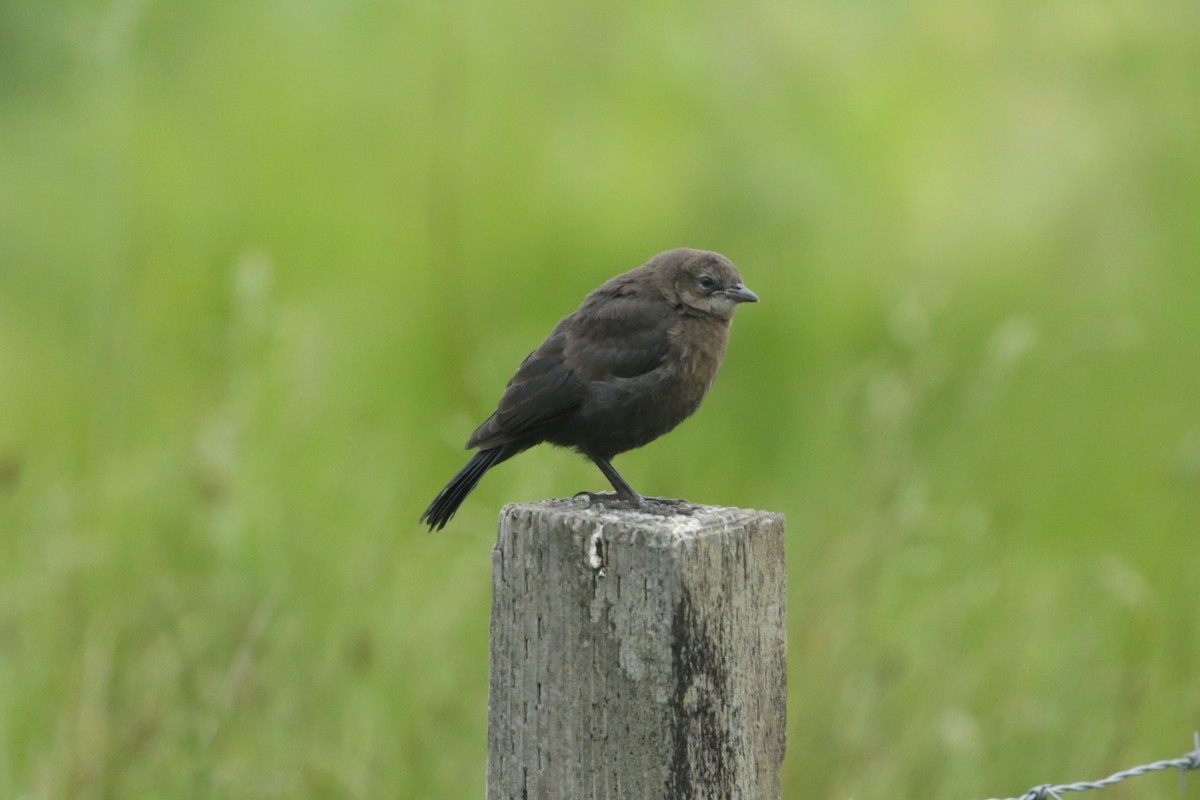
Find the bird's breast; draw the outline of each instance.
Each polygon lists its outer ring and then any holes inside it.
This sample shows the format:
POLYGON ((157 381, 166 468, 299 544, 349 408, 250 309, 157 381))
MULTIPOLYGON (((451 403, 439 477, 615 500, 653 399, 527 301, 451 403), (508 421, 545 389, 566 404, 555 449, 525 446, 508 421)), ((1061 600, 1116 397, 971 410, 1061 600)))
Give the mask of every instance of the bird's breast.
POLYGON ((728 342, 729 322, 722 320, 704 318, 682 317, 671 329, 668 335, 673 347, 679 355, 678 380, 684 395, 695 400, 697 406, 714 381, 725 354, 728 342))

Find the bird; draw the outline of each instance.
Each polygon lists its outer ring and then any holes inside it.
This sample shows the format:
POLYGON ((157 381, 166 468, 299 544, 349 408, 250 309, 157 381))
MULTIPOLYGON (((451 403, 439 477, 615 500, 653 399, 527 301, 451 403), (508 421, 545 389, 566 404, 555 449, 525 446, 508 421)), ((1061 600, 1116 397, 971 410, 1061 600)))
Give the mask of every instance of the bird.
POLYGON ((470 435, 465 448, 477 450, 467 464, 449 481, 419 518, 432 531, 443 529, 487 471, 541 442, 573 449, 593 462, 610 482, 616 495, 584 493, 594 500, 647 511, 653 504, 678 502, 640 496, 611 464, 616 455, 641 447, 675 428, 697 410, 715 378, 726 352, 732 316, 741 304, 760 300, 744 283, 738 268, 725 256, 706 250, 679 248, 661 252, 639 267, 612 278, 588 294, 578 309, 561 320, 546 339, 524 359, 502 393, 497 409, 470 435))

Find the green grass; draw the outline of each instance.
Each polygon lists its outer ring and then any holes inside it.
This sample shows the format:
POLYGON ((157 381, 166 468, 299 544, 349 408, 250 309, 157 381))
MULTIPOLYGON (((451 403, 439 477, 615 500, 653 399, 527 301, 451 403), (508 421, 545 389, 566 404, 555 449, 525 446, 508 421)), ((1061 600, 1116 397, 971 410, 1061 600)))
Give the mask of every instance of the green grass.
MULTIPOLYGON (((536 450, 491 473, 446 532, 426 536, 415 518, 466 457, 460 448, 523 355, 597 283, 669 246, 712 247, 734 258, 764 302, 739 314, 728 363, 702 411, 672 436, 619 460, 622 471, 642 491, 786 512, 790 538, 788 798, 1007 797, 1038 783, 1080 779, 1184 752, 1200 720, 1200 651, 1195 544, 1200 533, 1200 111, 1194 101, 1200 42, 1194 3, 924 4, 566 5, 528 0, 514 4, 85 3, 0 6, 0 797, 482 797, 484 780, 490 549, 500 505, 603 487, 596 471, 569 453, 536 450)), ((1105 792, 1110 797, 1178 797, 1169 774, 1105 792)))

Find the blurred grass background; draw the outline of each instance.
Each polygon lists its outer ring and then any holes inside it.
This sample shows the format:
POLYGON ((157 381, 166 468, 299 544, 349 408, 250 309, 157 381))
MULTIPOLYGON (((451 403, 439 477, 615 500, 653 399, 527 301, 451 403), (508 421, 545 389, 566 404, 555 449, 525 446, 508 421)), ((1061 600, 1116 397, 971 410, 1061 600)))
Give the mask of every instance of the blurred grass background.
MULTIPOLYGON (((604 487, 598 472, 569 453, 538 449, 490 474, 447 531, 429 537, 415 518, 466 457, 460 448, 525 353, 596 284, 670 246, 710 247, 733 257, 764 302, 739 314, 727 366, 702 411, 675 434, 618 461, 642 492, 787 512, 790 536, 790 727, 783 793, 790 798, 1012 796, 1037 783, 1088 778, 1185 751, 1200 720, 1200 624, 1196 543, 1200 538, 1200 5, 1182 0, 1062 2, 784 3, 377 2, 39 3, 0 1, 0 798, 319 797, 481 798, 484 778, 490 547, 500 505, 604 487)), ((1107 797, 1178 797, 1177 780, 1163 775, 1106 791, 1107 797)))

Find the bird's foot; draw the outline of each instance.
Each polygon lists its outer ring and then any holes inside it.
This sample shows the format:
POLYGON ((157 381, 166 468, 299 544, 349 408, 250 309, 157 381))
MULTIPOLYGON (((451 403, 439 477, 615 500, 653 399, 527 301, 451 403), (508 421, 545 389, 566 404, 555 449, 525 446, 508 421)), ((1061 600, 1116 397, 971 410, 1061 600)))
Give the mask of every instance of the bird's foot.
POLYGON ((600 505, 608 507, 629 509, 638 508, 642 499, 639 497, 635 500, 619 495, 615 492, 601 493, 586 491, 580 491, 573 496, 576 498, 586 498, 590 505, 600 505))
POLYGON ((606 493, 598 493, 587 491, 582 491, 575 494, 575 498, 586 497, 591 505, 599 505, 609 508, 636 510, 646 513, 668 516, 675 515, 692 515, 698 506, 681 499, 674 498, 646 497, 637 496, 633 498, 628 498, 612 492, 606 493))
POLYGON ((691 516, 700 506, 679 498, 645 497, 642 501, 641 510, 651 513, 666 515, 684 515, 691 516))

